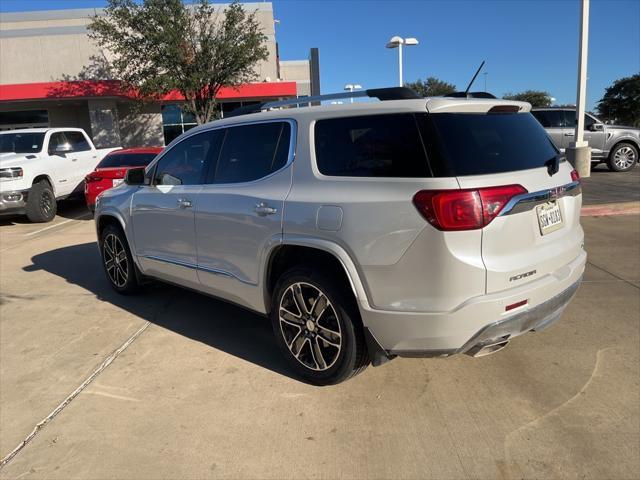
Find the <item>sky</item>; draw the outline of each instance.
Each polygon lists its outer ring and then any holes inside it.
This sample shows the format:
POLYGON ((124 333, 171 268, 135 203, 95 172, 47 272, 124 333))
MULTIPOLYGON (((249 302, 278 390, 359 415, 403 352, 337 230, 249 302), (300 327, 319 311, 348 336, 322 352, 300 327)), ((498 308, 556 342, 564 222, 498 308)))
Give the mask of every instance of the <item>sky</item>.
MULTIPOLYGON (((346 83, 357 83, 368 89, 398 84, 398 50, 385 49, 385 44, 394 35, 417 38, 420 45, 404 48, 404 79, 408 82, 433 75, 464 89, 483 59, 487 75, 480 74, 473 89, 484 90, 485 77, 488 91, 496 95, 532 89, 548 91, 558 104, 576 103, 580 0, 424 0, 420 1, 310 0, 273 0, 274 16, 277 20, 276 35, 282 60, 308 59, 310 47, 319 47, 322 94, 342 91, 346 83)), ((591 0, 587 96, 587 108, 593 110, 607 87, 616 79, 640 72, 640 0, 591 0)), ((0 0, 0 12, 104 6, 106 0, 0 0)))

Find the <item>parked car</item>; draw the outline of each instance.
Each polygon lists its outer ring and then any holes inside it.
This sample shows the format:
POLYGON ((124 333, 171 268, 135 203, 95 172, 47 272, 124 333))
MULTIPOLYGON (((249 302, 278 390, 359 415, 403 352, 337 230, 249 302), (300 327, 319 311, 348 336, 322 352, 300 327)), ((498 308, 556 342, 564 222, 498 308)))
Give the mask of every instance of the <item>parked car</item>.
MULTIPOLYGON (((591 148, 591 156, 592 166, 605 162, 611 171, 627 171, 633 168, 639 161, 640 143, 640 129, 630 127, 611 125, 606 124, 591 114, 585 113, 584 123, 585 127, 584 138, 591 148)), ((576 110, 572 108, 545 107, 532 109, 532 113, 547 131, 552 140, 558 149, 563 152, 573 140, 576 122, 576 110)))
POLYGON ((175 140, 145 169, 129 169, 124 185, 105 192, 97 198, 95 219, 100 251, 107 279, 118 293, 129 294, 150 277, 215 296, 269 316, 279 348, 293 369, 311 384, 331 384, 345 380, 371 363, 377 366, 396 356, 413 357, 447 356, 462 352, 477 356, 501 350, 514 336, 543 329, 557 320, 579 286, 586 260, 579 217, 582 197, 578 174, 562 159, 526 103, 494 99, 420 98, 405 88, 367 90, 365 94, 385 101, 282 109, 303 99, 267 103, 253 108, 269 111, 226 118, 190 130, 175 140))
POLYGON ((82 129, 70 128, 33 128, 0 132, 0 215, 26 214, 31 222, 49 222, 55 217, 57 209, 57 201, 74 194, 82 194, 82 187, 85 175, 94 169, 104 156, 115 148, 96 149, 91 140, 82 129))
POLYGON ((94 171, 90 173, 85 177, 84 190, 86 202, 89 209, 93 212, 95 208, 95 200, 98 194, 122 183, 127 170, 134 167, 145 167, 162 151, 162 147, 149 147, 145 148, 131 148, 114 151, 105 156, 103 160, 97 165, 94 171))

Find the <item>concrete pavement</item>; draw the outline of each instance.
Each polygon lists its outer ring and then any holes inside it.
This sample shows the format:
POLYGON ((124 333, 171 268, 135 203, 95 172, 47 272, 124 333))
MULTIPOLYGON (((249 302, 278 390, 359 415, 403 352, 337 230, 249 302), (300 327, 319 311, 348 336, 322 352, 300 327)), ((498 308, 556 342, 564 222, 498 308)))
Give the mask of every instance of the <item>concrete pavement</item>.
POLYGON ((0 472, 0 478, 577 478, 638 478, 640 458, 640 216, 583 218, 589 261, 584 284, 557 326, 519 338, 499 354, 477 359, 461 356, 448 359, 398 359, 382 367, 369 369, 345 384, 324 388, 311 387, 292 378, 274 343, 269 325, 261 317, 216 300, 169 286, 155 286, 138 297, 121 297, 110 291, 100 265, 91 221, 58 219, 52 229, 26 224, 0 226, 0 458, 5 456, 119 347, 149 321, 149 326, 21 451, 0 472))

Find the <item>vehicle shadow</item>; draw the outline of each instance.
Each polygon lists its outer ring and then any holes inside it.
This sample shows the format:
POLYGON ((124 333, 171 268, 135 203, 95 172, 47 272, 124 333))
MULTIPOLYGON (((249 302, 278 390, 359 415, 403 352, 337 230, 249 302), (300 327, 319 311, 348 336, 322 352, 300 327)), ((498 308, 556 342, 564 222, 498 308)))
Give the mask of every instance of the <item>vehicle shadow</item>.
POLYGON ((93 293, 98 300, 110 303, 166 329, 296 380, 300 380, 288 367, 275 342, 269 321, 265 318, 241 308, 201 294, 158 282, 147 286, 138 295, 122 296, 112 290, 104 274, 96 243, 91 242, 64 247, 39 254, 31 258, 32 264, 22 269, 27 272, 43 270, 58 276, 93 293))
POLYGON ((57 206, 57 215, 64 218, 78 220, 92 220, 93 217, 86 204, 84 196, 80 197, 74 197, 63 200, 59 200, 57 206))

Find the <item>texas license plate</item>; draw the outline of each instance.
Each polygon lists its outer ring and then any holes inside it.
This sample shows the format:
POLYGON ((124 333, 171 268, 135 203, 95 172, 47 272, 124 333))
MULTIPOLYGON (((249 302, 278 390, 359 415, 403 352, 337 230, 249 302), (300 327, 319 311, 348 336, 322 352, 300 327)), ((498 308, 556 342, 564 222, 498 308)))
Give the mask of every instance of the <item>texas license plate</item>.
POLYGON ((537 211, 539 225, 541 234, 546 235, 563 227, 563 220, 561 210, 559 204, 556 202, 549 202, 544 204, 543 204, 536 207, 537 211))
POLYGON ((115 187, 116 187, 124 182, 124 179, 113 179, 113 182, 112 186, 115 187))

